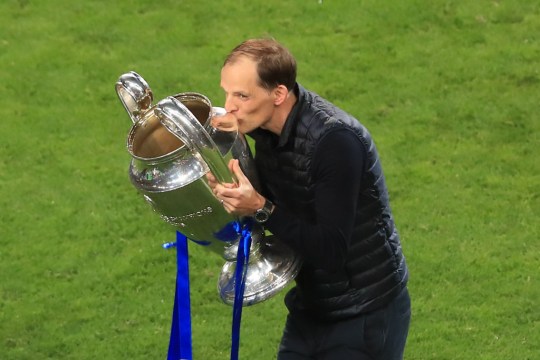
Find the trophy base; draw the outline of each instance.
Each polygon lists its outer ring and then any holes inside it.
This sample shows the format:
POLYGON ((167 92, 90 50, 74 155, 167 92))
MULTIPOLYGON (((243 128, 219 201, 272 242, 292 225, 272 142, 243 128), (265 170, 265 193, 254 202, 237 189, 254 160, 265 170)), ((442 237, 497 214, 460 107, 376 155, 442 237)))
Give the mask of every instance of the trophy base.
MULTIPOLYGON (((264 237, 259 244, 261 250, 254 254, 251 252, 246 276, 243 302, 243 306, 250 306, 261 302, 270 298, 287 286, 296 276, 301 266, 301 261, 296 257, 291 249, 273 236, 264 237)), ((218 283, 218 288, 219 294, 223 302, 229 305, 233 305, 235 296, 235 279, 236 261, 227 261, 223 267, 218 283)))

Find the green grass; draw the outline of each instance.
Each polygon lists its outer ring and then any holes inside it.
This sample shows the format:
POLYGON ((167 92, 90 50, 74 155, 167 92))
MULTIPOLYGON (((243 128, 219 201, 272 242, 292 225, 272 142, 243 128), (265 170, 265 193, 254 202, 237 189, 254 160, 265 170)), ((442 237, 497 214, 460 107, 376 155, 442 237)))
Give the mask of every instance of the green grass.
MULTIPOLYGON (((174 231, 155 216, 128 181, 125 139, 131 124, 113 89, 118 75, 134 69, 148 81, 157 100, 180 91, 199 91, 220 105, 219 72, 223 57, 244 38, 271 35, 285 43, 298 58, 300 82, 355 115, 370 129, 377 142, 387 176, 394 211, 411 272, 410 290, 413 298, 413 316, 405 359, 535 359, 540 352, 540 250, 538 216, 540 212, 539 120, 540 66, 540 5, 535 1, 352 1, 196 1, 51 1, 5 0, 0 5, 0 359, 136 359, 165 358, 167 348, 174 290, 175 252, 162 250, 160 244, 174 239, 174 231)), ((215 288, 222 260, 203 249, 190 246, 194 359, 227 359, 229 354, 231 308, 220 303, 215 288)), ((240 356, 244 359, 273 359, 286 313, 281 294, 267 302, 244 310, 240 356)))

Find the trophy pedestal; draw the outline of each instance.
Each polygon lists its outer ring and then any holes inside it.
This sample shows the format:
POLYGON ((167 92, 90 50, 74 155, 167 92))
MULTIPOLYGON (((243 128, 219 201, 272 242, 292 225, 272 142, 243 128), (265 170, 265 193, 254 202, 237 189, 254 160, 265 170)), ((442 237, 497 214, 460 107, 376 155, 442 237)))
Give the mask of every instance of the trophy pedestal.
MULTIPOLYGON (((263 301, 271 297, 283 289, 297 274, 301 265, 301 261, 294 254, 290 248, 272 236, 262 238, 251 250, 245 282, 243 306, 249 306, 263 301)), ((218 282, 218 291, 223 302, 233 306, 235 295, 235 279, 236 261, 227 261, 223 267, 218 282)))

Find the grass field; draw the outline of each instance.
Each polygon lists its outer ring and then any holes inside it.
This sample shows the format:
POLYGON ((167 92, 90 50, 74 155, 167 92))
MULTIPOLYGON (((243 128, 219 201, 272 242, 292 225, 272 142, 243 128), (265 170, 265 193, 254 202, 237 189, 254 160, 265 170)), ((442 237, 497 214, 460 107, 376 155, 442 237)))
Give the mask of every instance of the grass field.
MULTIPOLYGON (((131 1, 3 0, 0 9, 0 359, 163 359, 166 355, 174 294, 175 252, 162 250, 160 244, 174 240, 174 230, 160 221, 128 182, 127 171, 130 159, 124 144, 131 123, 113 89, 118 75, 134 69, 148 81, 157 100, 182 91, 200 91, 220 106, 219 69, 226 53, 244 38, 270 35, 285 43, 298 58, 300 82, 355 115, 371 130, 381 153, 396 219, 411 272, 410 290, 413 301, 413 316, 405 359, 538 359, 540 348, 539 134, 540 74, 540 3, 532 0, 516 1, 411 0, 388 2, 371 0, 235 1, 131 1)), ((227 359, 229 354, 231 308, 220 303, 215 288, 222 260, 212 253, 190 246, 194 359, 227 359)), ((286 315, 281 295, 243 311, 241 359, 273 359, 286 315)))

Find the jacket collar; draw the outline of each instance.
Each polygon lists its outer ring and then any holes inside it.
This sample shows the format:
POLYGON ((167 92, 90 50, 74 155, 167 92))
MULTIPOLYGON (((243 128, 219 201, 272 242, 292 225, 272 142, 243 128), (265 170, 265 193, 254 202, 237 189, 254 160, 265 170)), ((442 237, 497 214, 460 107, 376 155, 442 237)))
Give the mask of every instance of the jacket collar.
POLYGON ((286 145, 289 140, 290 136, 298 121, 298 116, 301 110, 304 106, 306 96, 305 95, 306 91, 301 85, 297 83, 293 90, 297 98, 297 100, 291 111, 288 115, 281 133, 279 138, 278 147, 286 145))

